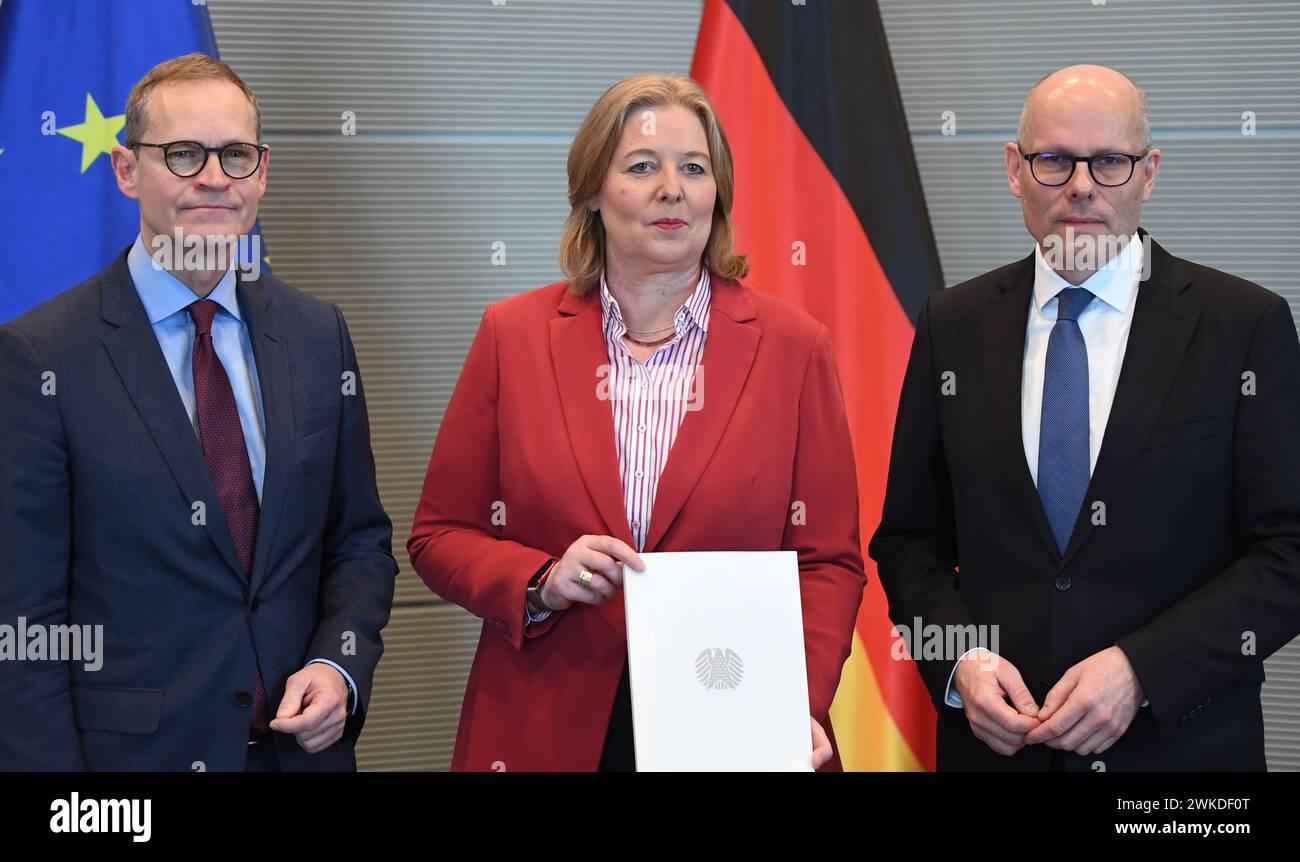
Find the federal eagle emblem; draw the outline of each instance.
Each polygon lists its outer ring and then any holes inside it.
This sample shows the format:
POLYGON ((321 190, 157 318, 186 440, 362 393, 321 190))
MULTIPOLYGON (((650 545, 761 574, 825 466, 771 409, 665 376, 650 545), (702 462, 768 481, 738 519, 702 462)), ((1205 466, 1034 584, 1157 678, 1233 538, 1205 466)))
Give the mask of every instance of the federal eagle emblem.
POLYGON ((738 687, 743 677, 743 663, 739 655, 731 649, 706 648, 698 656, 695 662, 696 674, 701 685, 708 689, 733 689, 738 687))

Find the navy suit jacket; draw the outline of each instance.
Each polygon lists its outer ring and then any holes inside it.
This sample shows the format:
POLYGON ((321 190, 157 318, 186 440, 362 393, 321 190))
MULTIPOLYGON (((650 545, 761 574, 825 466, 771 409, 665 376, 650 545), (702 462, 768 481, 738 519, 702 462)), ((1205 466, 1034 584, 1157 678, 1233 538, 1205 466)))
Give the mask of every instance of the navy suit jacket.
POLYGON ((359 703, 339 742, 316 755, 303 751, 291 735, 274 735, 284 770, 355 770, 354 743, 361 729, 391 607, 397 566, 391 554, 391 524, 378 497, 365 403, 349 333, 340 311, 269 276, 239 282, 236 293, 251 337, 264 406, 267 460, 252 576, 242 571, 201 448, 128 270, 125 252, 99 274, 0 328, 0 626, 102 626, 102 667, 54 659, 0 661, 0 770, 238 770, 244 767, 250 720, 249 697, 259 662, 273 715, 288 678, 312 658, 326 658, 346 668, 358 687, 359 703))

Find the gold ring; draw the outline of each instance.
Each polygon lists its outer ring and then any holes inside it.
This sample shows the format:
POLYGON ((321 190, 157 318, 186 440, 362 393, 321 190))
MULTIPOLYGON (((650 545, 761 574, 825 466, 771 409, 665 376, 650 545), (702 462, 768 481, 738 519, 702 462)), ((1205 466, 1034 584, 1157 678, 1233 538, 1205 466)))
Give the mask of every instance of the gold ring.
POLYGON ((583 588, 590 590, 593 577, 593 573, 584 569, 579 576, 579 582, 583 588))

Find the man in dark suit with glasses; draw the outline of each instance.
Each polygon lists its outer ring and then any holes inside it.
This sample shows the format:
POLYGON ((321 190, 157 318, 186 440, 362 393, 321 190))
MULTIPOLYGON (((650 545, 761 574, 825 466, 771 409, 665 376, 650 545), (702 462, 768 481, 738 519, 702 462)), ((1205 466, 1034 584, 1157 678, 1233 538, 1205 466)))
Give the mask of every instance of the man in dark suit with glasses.
POLYGON ((1255 284, 1172 256, 1138 227, 1142 205, 1152 194, 1161 155, 1151 144, 1145 95, 1128 77, 1104 67, 1074 66, 1048 75, 1028 95, 1016 142, 1005 146, 1008 181, 1036 245, 1030 256, 930 297, 921 311, 898 414, 882 522, 870 544, 895 622, 935 624, 964 632, 997 631, 997 642, 972 643, 960 654, 916 661, 938 709, 937 760, 940 770, 1254 770, 1266 768, 1260 695, 1264 659, 1300 633, 1300 344, 1286 300, 1255 284))

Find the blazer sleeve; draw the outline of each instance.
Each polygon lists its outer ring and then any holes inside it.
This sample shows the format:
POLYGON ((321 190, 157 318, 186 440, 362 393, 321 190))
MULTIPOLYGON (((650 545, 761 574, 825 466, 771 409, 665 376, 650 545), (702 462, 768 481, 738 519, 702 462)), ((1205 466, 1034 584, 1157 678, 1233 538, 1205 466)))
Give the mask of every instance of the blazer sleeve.
POLYGON ((355 740, 363 724, 377 664, 384 649, 380 633, 389 620, 398 568, 392 553, 392 526, 379 498, 366 404, 357 360, 345 320, 335 307, 343 371, 355 374, 355 393, 341 389, 341 419, 332 490, 324 536, 320 602, 321 617, 307 657, 330 659, 346 669, 357 686, 357 706, 345 730, 355 740))
MULTIPOLYGON (((876 561, 893 623, 910 625, 917 616, 928 624, 966 626, 976 623, 960 590, 956 573, 958 558, 951 480, 945 459, 938 407, 938 385, 934 370, 930 323, 931 298, 927 298, 921 309, 902 389, 893 438, 882 520, 869 544, 868 553, 876 561)), ((953 663, 913 657, 936 706, 941 708, 953 663)))
MULTIPOLYGON (((47 381, 42 376, 49 369, 30 340, 14 326, 0 327, 0 624, 16 629, 20 616, 30 626, 66 625, 69 621, 69 581, 72 515, 70 466, 57 396, 57 377, 47 381)), ((74 718, 68 664, 60 660, 0 660, 0 771, 60 771, 85 769, 74 718)))
POLYGON ((799 402, 798 437, 792 486, 792 503, 803 503, 802 518, 789 514, 781 548, 798 552, 801 602, 811 715, 825 726, 843 666, 851 651, 856 620, 866 580, 861 552, 856 472, 851 438, 832 350, 826 328, 821 327, 808 362, 799 402))
POLYGON ((501 528, 492 522, 503 501, 500 488, 499 369, 495 307, 489 304, 471 346, 436 439, 407 547, 415 570, 433 592, 479 617, 519 650, 525 637, 546 632, 562 614, 553 612, 547 620, 524 629, 527 582, 550 557, 549 553, 501 537, 501 528))
POLYGON ((1182 715, 1247 676, 1260 674, 1262 661, 1300 633, 1300 444, 1300 343, 1287 302, 1279 297, 1260 316, 1243 371, 1255 373, 1255 394, 1240 394, 1236 418, 1233 461, 1235 529, 1249 549, 1218 574, 1144 626, 1117 641, 1138 676, 1162 733, 1172 732, 1182 715))

